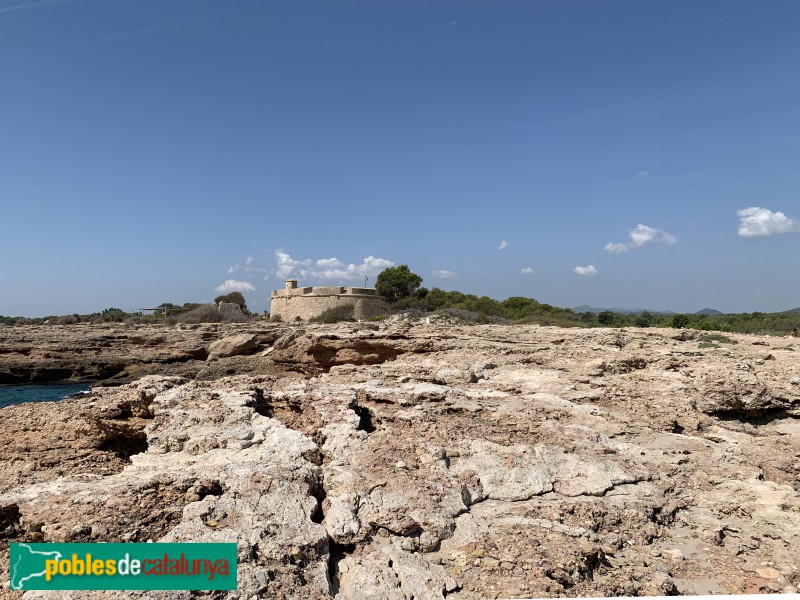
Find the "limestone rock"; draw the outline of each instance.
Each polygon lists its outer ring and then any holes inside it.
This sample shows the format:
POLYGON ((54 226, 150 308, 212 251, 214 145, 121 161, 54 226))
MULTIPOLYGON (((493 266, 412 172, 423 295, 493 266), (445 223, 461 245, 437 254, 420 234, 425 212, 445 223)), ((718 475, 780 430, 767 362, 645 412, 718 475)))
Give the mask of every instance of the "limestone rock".
POLYGON ((255 335, 244 333, 225 337, 212 343, 209 347, 209 360, 254 353, 258 347, 257 340, 255 335))
MULTIPOLYGON (((426 324, 411 317, 374 324, 302 325, 243 324, 182 327, 8 328, 0 341, 0 373, 32 379, 63 368, 67 375, 102 372, 117 379, 95 387, 87 398, 0 408, 0 555, 15 541, 238 541, 239 590, 214 597, 383 598, 615 596, 796 591, 796 548, 800 546, 800 402, 794 379, 800 371, 800 354, 762 346, 760 337, 739 335, 725 352, 703 349, 692 336, 661 329, 592 330, 531 326, 461 326, 435 319, 426 324), (206 353, 218 340, 241 335, 265 350, 205 361, 206 353)), ((191 598, 192 592, 30 593, 30 598, 191 598)), ((0 582, 8 581, 8 562, 0 559, 0 582)))
POLYGON ((525 446, 505 447, 482 440, 477 440, 472 443, 471 454, 468 459, 459 463, 457 470, 466 475, 474 472, 476 479, 475 490, 468 487, 470 504, 489 498, 496 500, 511 501, 526 500, 534 496, 543 494, 553 489, 553 482, 545 466, 536 462, 536 458, 525 446))
POLYGON ((376 600, 406 600, 410 598, 422 600, 432 600, 443 598, 449 593, 458 589, 458 584, 441 566, 431 563, 421 556, 405 552, 398 543, 393 543, 377 551, 356 557, 350 556, 338 564, 338 593, 335 597, 347 600, 371 599, 376 600))
MULTIPOLYGON (((740 362, 732 368, 720 368, 714 365, 702 367, 696 380, 698 398, 697 407, 706 414, 737 414, 755 416, 767 414, 771 411, 790 410, 800 406, 800 395, 796 388, 792 389, 791 383, 785 385, 788 377, 782 376, 776 377, 768 384, 764 377, 764 373, 757 373, 753 365, 747 362, 740 362)), ((779 371, 778 367, 769 367, 768 370, 774 372, 779 371)))
MULTIPOLYGON (((278 337, 285 327, 266 323, 248 322, 249 323, 173 325, 165 324, 117 324, 95 325, 90 324, 4 327, 0 341, 0 384, 44 383, 62 381, 108 381, 118 384, 130 382, 147 375, 169 375, 195 377, 202 369, 207 369, 208 346, 223 338, 235 335, 254 335, 260 344, 269 344, 278 337)), ((252 361, 235 365, 229 365, 214 377, 226 376, 232 367, 235 372, 263 372, 269 368, 252 361)))
POLYGON ((62 542, 93 541, 91 532, 102 532, 101 541, 227 541, 239 543, 239 557, 255 557, 241 561, 239 572, 239 594, 245 597, 263 593, 273 596, 317 597, 327 591, 327 533, 311 519, 317 509, 321 475, 315 459, 317 447, 311 439, 252 409, 252 387, 240 388, 233 381, 216 389, 203 384, 189 384, 169 389, 155 397, 151 406, 153 421, 147 426, 148 450, 130 457, 130 463, 119 472, 105 477, 62 479, 37 487, 0 494, 0 506, 17 506, 20 527, 27 535, 62 542))

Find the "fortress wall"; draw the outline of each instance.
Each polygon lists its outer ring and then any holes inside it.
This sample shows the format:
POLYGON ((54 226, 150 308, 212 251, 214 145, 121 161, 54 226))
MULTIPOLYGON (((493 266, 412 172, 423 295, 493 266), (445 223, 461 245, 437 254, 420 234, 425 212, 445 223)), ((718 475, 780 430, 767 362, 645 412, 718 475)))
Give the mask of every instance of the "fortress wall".
POLYGON ((372 296, 378 296, 377 291, 373 288, 346 287, 346 293, 355 294, 367 295, 372 296))
POLYGON ((376 296, 342 294, 339 287, 334 288, 315 288, 311 294, 276 294, 271 297, 270 319, 286 322, 294 322, 299 317, 303 322, 320 315, 324 311, 345 304, 354 305, 354 318, 359 319, 365 319, 385 312, 382 301, 376 296), (332 293, 321 294, 320 290, 336 290, 332 293))
POLYGON ((291 296, 298 296, 306 294, 311 294, 315 288, 311 287, 305 287, 299 288, 274 290, 271 294, 272 298, 278 297, 291 296))
POLYGON ((320 286, 312 288, 312 294, 316 295, 339 294, 343 293, 346 288, 339 286, 320 286))
POLYGON ((340 286, 322 286, 318 287, 298 287, 287 289, 273 290, 271 298, 277 297, 300 296, 312 295, 317 296, 338 295, 342 294, 374 297, 378 297, 377 291, 373 288, 348 287, 340 286))

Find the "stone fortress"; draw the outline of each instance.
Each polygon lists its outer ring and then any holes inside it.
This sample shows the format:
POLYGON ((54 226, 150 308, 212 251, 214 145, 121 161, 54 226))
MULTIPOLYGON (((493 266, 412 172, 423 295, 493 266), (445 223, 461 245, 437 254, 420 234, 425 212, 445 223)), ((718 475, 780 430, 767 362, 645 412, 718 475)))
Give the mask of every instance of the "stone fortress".
POLYGON ((272 291, 270 316, 271 320, 279 320, 284 322, 307 321, 320 315, 323 311, 345 305, 352 305, 354 309, 354 318, 360 320, 385 313, 385 307, 383 301, 374 288, 334 286, 314 287, 298 287, 295 279, 286 280, 284 289, 272 291))

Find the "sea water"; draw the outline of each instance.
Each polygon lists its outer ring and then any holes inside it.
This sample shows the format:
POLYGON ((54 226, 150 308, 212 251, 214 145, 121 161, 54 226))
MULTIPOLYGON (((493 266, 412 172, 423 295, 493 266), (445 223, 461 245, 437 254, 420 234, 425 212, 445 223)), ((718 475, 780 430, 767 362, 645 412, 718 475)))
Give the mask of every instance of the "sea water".
POLYGON ((64 399, 73 395, 89 391, 90 383, 67 383, 63 384, 50 384, 0 385, 0 409, 7 406, 29 402, 35 402, 56 401, 64 399))

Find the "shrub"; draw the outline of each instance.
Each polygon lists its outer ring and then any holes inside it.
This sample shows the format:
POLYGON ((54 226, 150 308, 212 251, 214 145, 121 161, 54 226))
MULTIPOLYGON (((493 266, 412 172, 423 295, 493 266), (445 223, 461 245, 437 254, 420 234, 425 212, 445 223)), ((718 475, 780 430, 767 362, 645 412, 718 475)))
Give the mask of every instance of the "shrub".
POLYGON ((172 323, 222 323, 245 322, 250 321, 245 314, 238 311, 220 311, 215 305, 203 304, 195 308, 186 312, 168 317, 167 322, 172 323))
POLYGON ((379 322, 387 320, 390 316, 386 314, 382 314, 380 315, 375 315, 367 318, 366 321, 371 322, 379 322))
MULTIPOLYGON (((100 316, 100 322, 122 322, 130 315, 126 312, 118 308, 111 307, 103 310, 100 316)), ((93 318, 92 322, 96 322, 93 318)))
POLYGON ((318 316, 311 319, 310 322, 317 323, 324 323, 328 324, 346 321, 354 321, 354 306, 350 304, 342 304, 325 310, 318 316))
POLYGON ((734 344, 738 344, 738 341, 721 334, 703 334, 698 338, 701 342, 710 343, 716 342, 721 343, 734 344))
POLYGON ((701 318, 692 324, 691 323, 691 328, 704 331, 708 331, 713 329, 713 324, 706 318, 701 318))
POLYGON ((413 320, 422 319, 430 316, 430 313, 420 309, 416 308, 409 308, 396 312, 392 316, 393 320, 413 320))
POLYGON ((79 316, 75 315, 67 315, 58 317, 53 322, 58 325, 64 325, 75 324, 80 322, 79 316))
POLYGON ((152 316, 146 315, 142 315, 134 314, 125 319, 124 323, 127 325, 133 325, 146 324, 148 325, 156 323, 157 324, 162 324, 164 320, 160 321, 156 321, 152 316))
POLYGON ((467 310, 451 308, 444 308, 436 312, 451 318, 460 323, 469 324, 487 324, 491 323, 498 324, 507 324, 509 320, 496 316, 467 310))
POLYGON ((717 344, 709 341, 700 341, 698 345, 698 348, 702 349, 711 348, 719 348, 721 347, 717 344))

